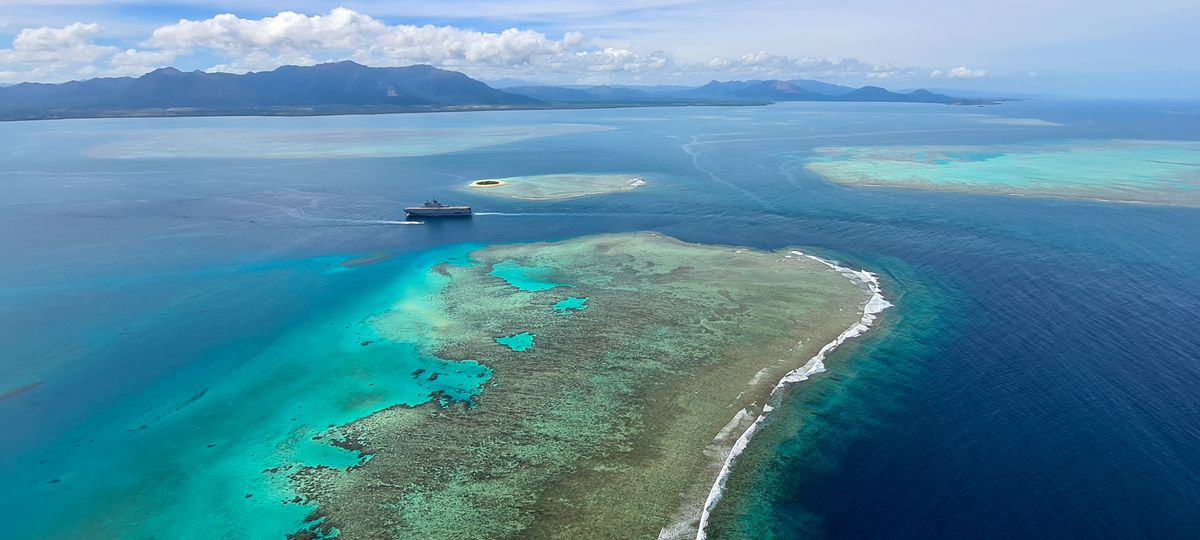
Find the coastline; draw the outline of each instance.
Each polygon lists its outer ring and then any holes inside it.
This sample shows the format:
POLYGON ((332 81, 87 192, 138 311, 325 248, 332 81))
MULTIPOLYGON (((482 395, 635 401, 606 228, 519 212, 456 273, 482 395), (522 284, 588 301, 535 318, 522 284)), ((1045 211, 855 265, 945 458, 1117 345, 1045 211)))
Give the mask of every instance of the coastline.
POLYGON ((834 101, 822 100, 802 101, 740 100, 725 100, 697 101, 629 102, 602 103, 598 102, 560 103, 547 103, 539 105, 459 105, 455 106, 342 109, 314 107, 308 107, 250 110, 147 109, 125 110, 114 110, 90 112, 82 111, 77 114, 45 115, 16 115, 0 116, 0 122, 25 122, 57 120, 144 118, 264 117, 360 116, 468 112, 584 110, 658 108, 715 107, 763 107, 783 103, 834 104, 880 104, 937 105, 961 107, 988 106, 1000 104, 998 102, 976 103, 971 102, 947 103, 873 101, 834 101))

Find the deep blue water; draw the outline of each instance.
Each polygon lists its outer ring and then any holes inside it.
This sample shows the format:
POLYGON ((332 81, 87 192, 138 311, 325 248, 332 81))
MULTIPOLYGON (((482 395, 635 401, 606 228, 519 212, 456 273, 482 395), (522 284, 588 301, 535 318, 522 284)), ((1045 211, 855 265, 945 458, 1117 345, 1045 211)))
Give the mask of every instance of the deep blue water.
POLYGON ((421 249, 456 243, 548 240, 601 232, 655 230, 686 240, 773 248, 801 245, 878 272, 895 303, 878 332, 833 354, 828 371, 792 394, 731 479, 731 497, 755 502, 729 506, 713 532, 751 537, 908 538, 1016 537, 1195 538, 1200 531, 1200 209, 836 186, 802 169, 814 147, 883 144, 975 144, 1118 138, 1200 140, 1196 104, 1018 103, 986 108, 885 104, 799 104, 765 107, 519 112, 316 118, 226 118, 62 121, 0 124, 0 329, 0 394, 26 387, 0 401, 0 505, 32 499, 42 512, 8 521, 15 532, 35 530, 28 520, 61 519, 73 510, 55 507, 53 489, 73 489, 70 479, 52 485, 56 461, 83 456, 100 417, 112 418, 157 392, 170 396, 183 373, 194 385, 212 386, 286 332, 384 288, 397 265, 421 249), (366 129, 470 129, 593 123, 613 130, 557 135, 434 155, 293 159, 260 158, 251 144, 234 156, 113 159, 110 141, 130 139, 151 145, 165 131, 206 137, 303 129, 349 134, 366 129), (638 192, 550 203, 492 200, 453 190, 471 179, 572 172, 633 172, 650 182, 638 192), (454 222, 396 226, 401 207, 433 196, 470 203, 489 214, 454 222), (399 261, 330 272, 341 258, 395 253, 399 261), (980 122, 980 114, 1052 120, 1063 127, 1015 126, 980 122))

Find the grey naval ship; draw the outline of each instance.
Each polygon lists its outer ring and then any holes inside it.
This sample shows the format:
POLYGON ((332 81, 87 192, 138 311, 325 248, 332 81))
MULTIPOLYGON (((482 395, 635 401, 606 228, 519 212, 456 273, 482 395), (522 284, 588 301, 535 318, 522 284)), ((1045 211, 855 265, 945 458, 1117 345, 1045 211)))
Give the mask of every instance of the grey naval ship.
POLYGON ((404 208, 405 212, 412 217, 459 217, 472 215, 472 207, 465 205, 450 205, 442 204, 435 199, 430 201, 426 201, 422 206, 404 208))

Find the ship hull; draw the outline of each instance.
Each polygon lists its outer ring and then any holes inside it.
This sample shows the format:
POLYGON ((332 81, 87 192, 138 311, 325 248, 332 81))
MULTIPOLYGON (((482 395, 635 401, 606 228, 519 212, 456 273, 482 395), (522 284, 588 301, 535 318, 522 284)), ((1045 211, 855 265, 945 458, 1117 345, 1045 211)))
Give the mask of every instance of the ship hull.
POLYGON ((462 206, 458 207, 415 207, 405 208, 406 213, 410 216, 419 217, 468 217, 472 215, 471 207, 467 206, 462 206))

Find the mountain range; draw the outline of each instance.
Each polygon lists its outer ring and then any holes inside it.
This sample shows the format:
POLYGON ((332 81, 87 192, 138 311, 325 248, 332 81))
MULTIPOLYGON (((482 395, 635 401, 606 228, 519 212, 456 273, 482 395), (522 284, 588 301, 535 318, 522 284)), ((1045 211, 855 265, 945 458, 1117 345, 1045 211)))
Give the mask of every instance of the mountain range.
POLYGON ((494 109, 560 108, 614 106, 761 104, 779 101, 865 101, 943 103, 966 103, 960 99, 920 90, 902 94, 871 86, 853 88, 811 80, 715 81, 696 88, 673 86, 524 86, 496 89, 461 73, 423 65, 377 68, 346 61, 305 67, 285 66, 271 71, 242 74, 214 73, 161 68, 139 77, 101 78, 57 84, 25 83, 0 88, 0 120, 136 116, 267 115, 300 115, 494 109))
POLYGON ((871 86, 855 88, 812 80, 752 80, 748 81, 713 81, 695 88, 663 87, 594 86, 588 87, 566 86, 529 86, 505 87, 506 91, 536 98, 551 103, 569 103, 674 102, 698 102, 719 100, 723 103, 799 101, 864 102, 899 102, 963 104, 966 100, 921 89, 903 93, 892 92, 881 87, 871 86))

